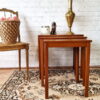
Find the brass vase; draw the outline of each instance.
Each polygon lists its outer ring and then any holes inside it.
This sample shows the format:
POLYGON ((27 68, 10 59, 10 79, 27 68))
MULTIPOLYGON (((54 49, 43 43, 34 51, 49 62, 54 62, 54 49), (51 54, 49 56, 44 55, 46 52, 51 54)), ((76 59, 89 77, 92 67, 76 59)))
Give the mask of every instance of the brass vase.
POLYGON ((72 1, 74 0, 68 0, 68 7, 69 5, 68 11, 65 15, 68 25, 69 29, 70 30, 66 33, 69 35, 73 35, 74 34, 71 29, 72 27, 73 22, 75 17, 75 14, 72 10, 72 1))

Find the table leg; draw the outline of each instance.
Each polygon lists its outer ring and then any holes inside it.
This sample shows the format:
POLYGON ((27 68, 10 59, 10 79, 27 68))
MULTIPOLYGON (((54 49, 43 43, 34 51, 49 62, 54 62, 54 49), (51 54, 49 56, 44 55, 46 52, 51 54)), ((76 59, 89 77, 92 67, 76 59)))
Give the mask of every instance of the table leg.
POLYGON ((85 47, 85 97, 88 97, 88 93, 89 83, 89 69, 90 65, 89 67, 90 59, 90 45, 87 47, 85 47))
POLYGON ((48 99, 48 48, 46 44, 44 44, 44 61, 45 69, 44 67, 45 71, 45 99, 48 99))
POLYGON ((75 74, 76 82, 79 82, 79 47, 75 47, 74 50, 74 64, 75 74))
POLYGON ((75 72, 75 46, 73 49, 73 69, 75 72))
POLYGON ((27 80, 29 80, 29 54, 28 50, 30 49, 26 48, 26 62, 27 74, 27 80))
POLYGON ((80 76, 83 80, 83 85, 85 85, 85 51, 84 53, 85 49, 84 47, 81 47, 81 67, 80 65, 81 69, 80 72, 80 76))
POLYGON ((21 71, 21 50, 18 50, 19 62, 19 71, 21 71))
POLYGON ((41 57, 41 53, 40 49, 41 51, 40 46, 40 40, 38 36, 38 53, 39 65, 39 76, 41 80, 41 59, 40 61, 41 57))
POLYGON ((44 45, 42 40, 40 43, 40 50, 41 48, 40 53, 40 61, 41 73, 41 86, 44 86, 44 76, 45 78, 44 69, 44 65, 45 67, 44 62, 44 45))

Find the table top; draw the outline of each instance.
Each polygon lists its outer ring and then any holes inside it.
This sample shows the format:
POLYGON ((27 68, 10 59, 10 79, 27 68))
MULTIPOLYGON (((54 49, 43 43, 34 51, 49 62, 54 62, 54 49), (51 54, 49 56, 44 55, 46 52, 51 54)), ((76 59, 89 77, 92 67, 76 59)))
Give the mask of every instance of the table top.
POLYGON ((53 40, 49 39, 51 40, 46 39, 42 42, 44 42, 45 46, 50 47, 87 47, 91 45, 89 44, 93 41, 92 40, 82 39, 58 39, 54 40, 53 38, 53 40))
POLYGON ((37 36, 44 37, 53 37, 66 36, 70 37, 73 36, 84 36, 84 34, 77 34, 69 35, 63 34, 59 34, 57 35, 39 35, 37 36))
POLYGON ((44 42, 49 42, 47 43, 52 42, 92 42, 92 40, 82 39, 48 39, 50 40, 46 39, 45 38, 44 42))
POLYGON ((73 35, 38 35, 38 39, 86 39, 87 37, 82 34, 77 34, 73 35))
POLYGON ((76 34, 74 35, 38 35, 38 40, 40 41, 44 41, 42 42, 48 44, 49 47, 62 47, 65 46, 63 47, 69 46, 73 46, 71 47, 77 46, 75 47, 79 46, 77 47, 82 46, 87 46, 88 43, 88 45, 93 41, 86 38, 88 37, 86 37, 82 34, 76 34))

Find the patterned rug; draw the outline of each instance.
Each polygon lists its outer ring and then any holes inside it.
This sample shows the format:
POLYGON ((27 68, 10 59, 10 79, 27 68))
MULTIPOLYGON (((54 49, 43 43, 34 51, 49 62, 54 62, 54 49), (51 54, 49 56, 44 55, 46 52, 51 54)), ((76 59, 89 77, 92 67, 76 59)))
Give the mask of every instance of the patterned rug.
MULTIPOLYGON (((77 84, 75 81, 74 73, 73 70, 50 70, 49 73, 49 99, 47 100, 100 100, 100 69, 94 69, 90 70, 90 75, 89 92, 89 96, 90 97, 86 98, 83 96, 84 92, 84 87, 82 85, 82 81, 80 80, 81 81, 77 84)), ((0 90, 0 100, 45 100, 44 97, 45 92, 44 91, 44 87, 41 87, 41 82, 39 78, 39 71, 34 70, 36 71, 31 70, 30 73, 30 81, 29 83, 26 79, 25 81, 25 71, 14 71, 14 72, 10 77, 5 83, 0 90)))

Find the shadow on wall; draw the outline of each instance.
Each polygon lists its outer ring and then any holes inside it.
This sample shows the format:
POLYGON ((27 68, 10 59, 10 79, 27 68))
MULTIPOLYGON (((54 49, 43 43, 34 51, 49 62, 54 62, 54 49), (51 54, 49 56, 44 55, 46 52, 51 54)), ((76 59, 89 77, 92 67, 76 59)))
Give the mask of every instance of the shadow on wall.
POLYGON ((33 43, 34 43, 33 39, 33 35, 32 30, 34 29, 31 29, 30 25, 26 17, 24 16, 23 15, 24 28, 27 34, 26 37, 27 35, 27 40, 32 42, 33 43))
POLYGON ((24 16, 23 17, 23 21, 24 27, 23 27, 25 31, 25 36, 26 42, 27 40, 29 44, 30 43, 29 47, 30 47, 29 51, 30 57, 30 65, 33 66, 37 66, 38 60, 38 51, 37 44, 36 44, 38 41, 35 34, 34 35, 34 30, 29 20, 27 20, 29 19, 24 16), (33 65, 34 63, 35 65, 33 65), (30 25, 31 25, 31 26, 30 27, 30 25), (35 64, 35 63, 36 63, 37 64, 35 64))

